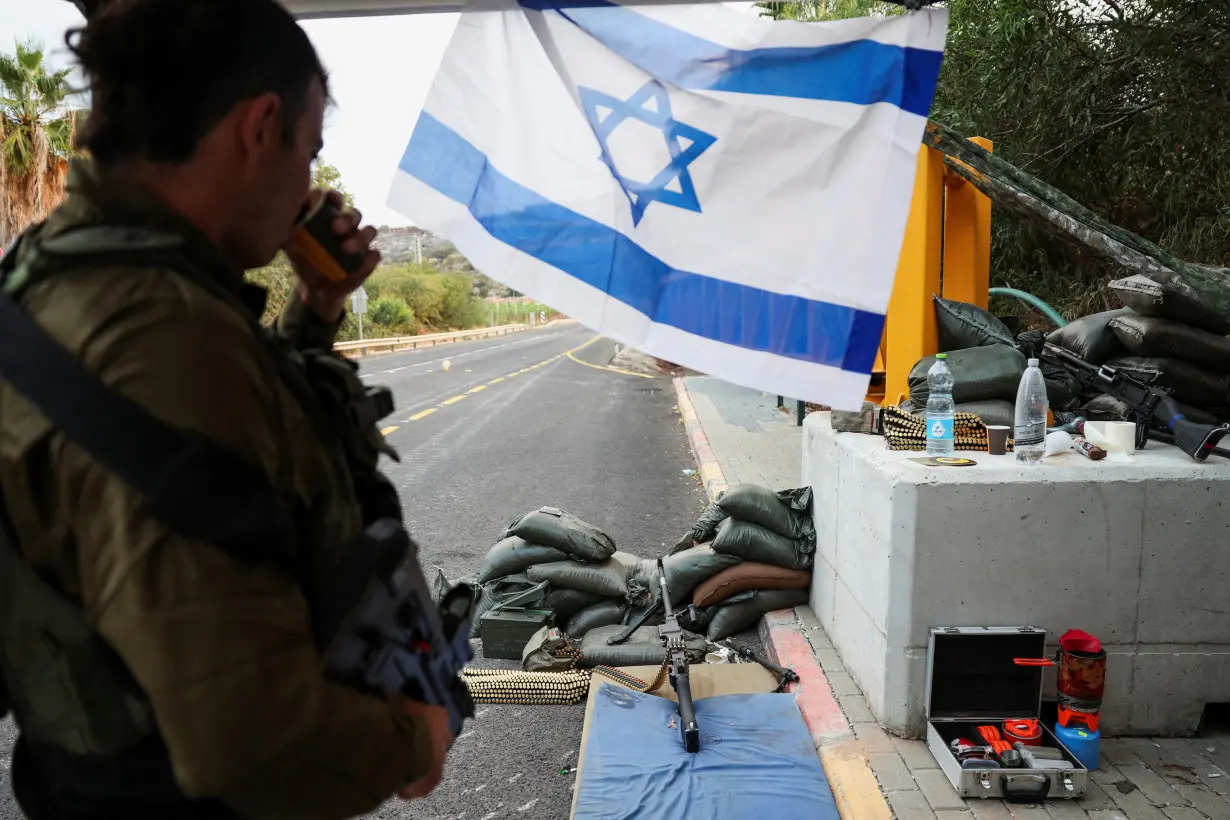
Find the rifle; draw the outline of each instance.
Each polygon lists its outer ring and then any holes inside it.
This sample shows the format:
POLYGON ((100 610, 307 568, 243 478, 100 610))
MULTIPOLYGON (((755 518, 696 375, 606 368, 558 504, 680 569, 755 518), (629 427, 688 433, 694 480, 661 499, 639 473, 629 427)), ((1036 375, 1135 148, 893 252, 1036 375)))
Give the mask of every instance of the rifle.
POLYGON ((326 677, 361 690, 383 695, 400 693, 412 700, 446 708, 453 737, 458 735, 465 719, 473 715, 473 702, 459 672, 474 657, 468 641, 474 599, 472 587, 462 583, 450 589, 437 604, 432 600, 417 558, 418 548, 397 519, 382 518, 370 525, 334 574, 320 610, 313 612, 313 629, 324 649, 323 661, 326 677))
POLYGON ((1125 403, 1136 426, 1135 443, 1136 449, 1144 449, 1153 428, 1173 438, 1173 443, 1196 461, 1205 461, 1210 454, 1218 451, 1217 445, 1230 429, 1230 424, 1214 425, 1197 423, 1186 418, 1173 398, 1171 389, 1143 382, 1121 369, 1107 365, 1096 366, 1049 342, 1043 346, 1047 352, 1069 367, 1083 387, 1098 390, 1125 403))
POLYGON ((664 608, 665 620, 659 631, 663 644, 666 648, 670 682, 677 695, 679 709, 681 734, 686 751, 690 753, 699 752, 700 740, 691 692, 688 664, 684 646, 683 631, 671 606, 662 558, 657 559, 660 577, 661 597, 664 608))

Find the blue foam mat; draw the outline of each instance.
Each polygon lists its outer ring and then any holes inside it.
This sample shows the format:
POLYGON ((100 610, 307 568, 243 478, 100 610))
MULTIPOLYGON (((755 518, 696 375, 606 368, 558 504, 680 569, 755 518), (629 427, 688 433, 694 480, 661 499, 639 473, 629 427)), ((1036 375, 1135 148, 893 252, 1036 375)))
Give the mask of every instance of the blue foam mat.
POLYGON ((694 703, 701 732, 701 750, 694 755, 684 751, 675 703, 602 681, 595 697, 576 802, 575 820, 679 820, 684 817, 711 820, 748 820, 766 816, 778 820, 838 820, 837 807, 814 746, 792 694, 745 694, 708 697, 694 703))

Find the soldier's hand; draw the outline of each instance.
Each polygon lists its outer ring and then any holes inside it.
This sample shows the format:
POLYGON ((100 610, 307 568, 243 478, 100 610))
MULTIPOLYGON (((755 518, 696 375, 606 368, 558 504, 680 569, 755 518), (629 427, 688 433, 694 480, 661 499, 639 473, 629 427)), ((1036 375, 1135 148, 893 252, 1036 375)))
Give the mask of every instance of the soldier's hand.
POLYGON ((288 248, 286 252, 298 279, 296 289, 303 302, 325 321, 336 321, 344 309, 348 296, 368 278, 380 262, 381 256, 371 245, 376 236, 376 229, 370 225, 360 228, 362 214, 356 209, 344 209, 342 197, 338 192, 330 190, 326 195, 341 210, 333 222, 333 231, 341 238, 341 249, 347 253, 365 254, 363 264, 343 281, 331 281, 304 257, 288 248))
POLYGON ((452 738, 449 728, 448 712, 444 708, 404 699, 402 705, 404 711, 410 716, 422 719, 430 732, 432 753, 429 769, 425 774, 403 787, 397 794, 401 799, 408 800, 424 797, 437 787, 442 779, 445 760, 452 738))

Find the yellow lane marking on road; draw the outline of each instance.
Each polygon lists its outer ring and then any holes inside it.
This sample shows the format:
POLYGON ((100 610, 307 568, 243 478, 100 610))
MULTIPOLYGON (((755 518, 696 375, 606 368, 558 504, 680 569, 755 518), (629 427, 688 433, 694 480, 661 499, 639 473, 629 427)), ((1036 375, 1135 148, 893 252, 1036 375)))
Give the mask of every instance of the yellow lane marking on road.
MULTIPOLYGON (((466 394, 457 395, 443 401, 437 406, 423 410, 409 417, 406 421, 416 421, 434 413, 442 407, 455 404, 465 399, 468 395, 480 392, 489 386, 494 385, 554 362, 566 356, 571 358, 572 354, 590 345, 602 337, 597 335, 586 342, 568 351, 563 352, 541 362, 511 373, 496 378, 484 385, 478 385, 468 390, 466 394)), ((625 372, 629 375, 643 375, 595 365, 575 360, 582 364, 600 369, 625 372)), ((386 435, 399 427, 392 426, 382 431, 386 435)))
POLYGON ((650 374, 639 373, 610 366, 599 365, 584 361, 573 355, 572 350, 566 354, 569 359, 579 364, 596 369, 618 373, 625 375, 650 379, 657 378, 650 374))
POLYGON ((386 436, 400 428, 399 425, 392 425, 384 428, 380 431, 382 436, 386 436))

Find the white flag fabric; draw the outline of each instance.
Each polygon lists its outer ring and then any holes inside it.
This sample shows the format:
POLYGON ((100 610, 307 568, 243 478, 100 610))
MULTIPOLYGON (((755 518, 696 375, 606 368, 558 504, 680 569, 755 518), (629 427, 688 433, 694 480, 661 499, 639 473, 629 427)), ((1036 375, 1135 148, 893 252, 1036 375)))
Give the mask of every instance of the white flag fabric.
POLYGON ((635 349, 748 387, 852 410, 860 406, 880 341, 915 182, 915 162, 936 85, 947 28, 946 10, 816 24, 775 22, 720 5, 622 5, 601 0, 475 0, 466 6, 395 176, 388 204, 417 224, 446 237, 484 273, 635 349))

